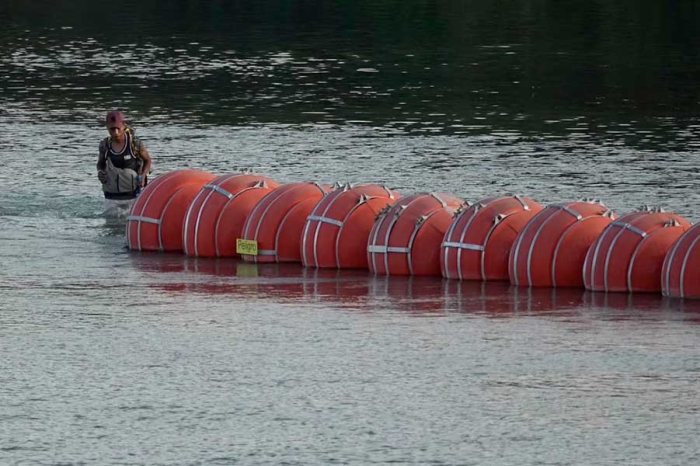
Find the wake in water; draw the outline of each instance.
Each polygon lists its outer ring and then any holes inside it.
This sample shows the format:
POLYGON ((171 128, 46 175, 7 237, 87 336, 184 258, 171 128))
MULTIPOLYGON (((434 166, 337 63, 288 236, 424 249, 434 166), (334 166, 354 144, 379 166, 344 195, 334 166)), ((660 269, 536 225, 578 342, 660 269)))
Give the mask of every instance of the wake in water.
POLYGON ((107 230, 109 236, 123 236, 125 233, 126 219, 134 200, 112 200, 104 199, 103 210, 100 215, 105 221, 104 226, 107 230))
POLYGON ((131 207, 135 200, 136 199, 122 200, 117 200, 105 199, 103 209, 102 216, 109 220, 111 219, 125 221, 131 207))

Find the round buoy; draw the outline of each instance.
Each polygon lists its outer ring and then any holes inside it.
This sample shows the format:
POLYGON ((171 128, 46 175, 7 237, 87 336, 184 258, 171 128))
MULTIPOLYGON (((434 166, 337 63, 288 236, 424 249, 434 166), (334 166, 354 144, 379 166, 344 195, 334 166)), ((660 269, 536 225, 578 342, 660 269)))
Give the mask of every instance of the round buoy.
POLYGON ((486 198, 458 212, 447 231, 441 249, 440 264, 443 277, 451 279, 488 281, 509 280, 508 265, 510 250, 516 236, 533 216, 543 209, 542 205, 529 198, 516 196, 486 198))
POLYGON ((215 239, 216 253, 217 257, 238 257, 241 255, 237 251, 237 241, 242 235, 242 231, 248 216, 260 200, 275 189, 264 182, 260 182, 250 187, 243 189, 237 193, 227 202, 220 215, 215 228, 215 239))
POLYGON ((576 201, 549 205, 534 216, 530 220, 517 235, 512 245, 509 257, 509 277, 512 284, 519 286, 561 287, 583 287, 583 264, 589 247, 602 231, 614 218, 612 211, 597 201, 576 201))
POLYGON ((440 245, 456 211, 465 204, 463 200, 447 194, 425 193, 417 193, 400 199, 394 203, 386 206, 378 215, 370 232, 367 247, 367 255, 369 270, 375 274, 390 275, 440 275, 440 245))
POLYGON ((691 227, 673 243, 665 258, 662 269, 661 282, 663 295, 676 298, 700 298, 700 280, 698 276, 700 268, 700 223, 691 227))
POLYGON ((250 262, 301 262, 301 239, 304 226, 307 218, 318 201, 328 192, 331 188, 311 182, 299 182, 282 185, 269 193, 259 201, 249 215, 242 230, 242 239, 255 242, 255 254, 244 254, 240 257, 250 262))
POLYGON ((126 230, 127 245, 131 250, 148 251, 164 251, 173 252, 182 251, 183 247, 182 232, 186 211, 190 203, 202 186, 217 176, 207 172, 191 169, 184 169, 169 172, 156 177, 144 188, 131 207, 127 217, 126 230))
POLYGON ((209 257, 237 256, 235 245, 249 212, 260 199, 271 190, 279 186, 278 182, 270 178, 253 174, 231 174, 218 177, 203 186, 190 204, 183 227, 183 250, 189 256, 209 257))
POLYGON ((588 250, 584 264, 584 285, 588 290, 612 292, 661 292, 661 271, 665 257, 671 246, 691 225, 689 221, 678 215, 658 209, 647 208, 626 214, 607 225, 588 250))
POLYGON ((314 267, 353 268, 368 268, 366 250, 368 237, 376 216, 383 207, 396 201, 401 196, 392 190, 376 184, 367 184, 355 186, 347 184, 331 191, 318 201, 307 218, 302 235, 302 263, 306 266, 314 267))

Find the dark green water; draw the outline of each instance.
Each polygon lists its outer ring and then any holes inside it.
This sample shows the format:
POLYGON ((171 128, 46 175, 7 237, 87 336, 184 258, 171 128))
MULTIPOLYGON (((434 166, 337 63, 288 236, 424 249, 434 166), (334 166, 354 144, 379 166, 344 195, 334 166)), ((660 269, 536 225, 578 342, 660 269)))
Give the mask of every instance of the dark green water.
MULTIPOLYGON (((126 1, 109 7, 90 1, 58 2, 6 0, 1 7, 0 69, 3 79, 0 103, 30 102, 40 107, 82 110, 119 106, 142 118, 158 117, 209 124, 320 123, 343 124, 354 120, 417 134, 486 134, 496 131, 512 131, 536 137, 549 133, 564 138, 583 133, 603 142, 657 150, 683 150, 697 139, 700 71, 700 8, 693 1, 439 1, 243 1, 191 2, 126 1)), ((65 120, 73 120, 79 115, 68 113, 65 120)))

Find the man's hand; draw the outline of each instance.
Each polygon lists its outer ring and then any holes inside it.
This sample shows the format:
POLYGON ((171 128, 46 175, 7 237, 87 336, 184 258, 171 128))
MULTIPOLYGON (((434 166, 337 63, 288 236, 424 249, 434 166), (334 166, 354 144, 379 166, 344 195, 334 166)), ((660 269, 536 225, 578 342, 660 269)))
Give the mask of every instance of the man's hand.
POLYGON ((98 171, 97 175, 99 180, 102 184, 106 184, 108 180, 106 171, 102 170, 98 170, 98 171))

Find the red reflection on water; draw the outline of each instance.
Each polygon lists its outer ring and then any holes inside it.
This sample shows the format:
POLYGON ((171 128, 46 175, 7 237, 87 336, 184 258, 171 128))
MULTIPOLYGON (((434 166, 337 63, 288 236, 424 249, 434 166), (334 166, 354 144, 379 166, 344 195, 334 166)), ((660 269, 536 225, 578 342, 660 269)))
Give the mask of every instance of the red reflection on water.
POLYGON ((561 288, 519 287, 511 285, 507 282, 448 281, 447 287, 449 291, 447 295, 451 297, 454 308, 463 312, 475 312, 505 317, 511 315, 555 315, 562 312, 569 313, 583 305, 583 289, 575 288, 561 288))
POLYGON ((610 318, 620 320, 648 318, 655 319, 679 319, 690 322, 700 323, 700 301, 665 297, 658 293, 618 293, 592 292, 588 291, 585 295, 586 306, 591 309, 609 311, 610 318))
POLYGON ((586 293, 586 303, 590 306, 602 308, 608 308, 616 310, 657 310, 666 308, 670 302, 659 293, 639 293, 601 292, 586 292, 586 293))
MULTIPOLYGON (((590 292, 580 288, 534 288, 513 286, 506 282, 488 282, 449 280, 438 277, 398 276, 375 276, 364 270, 344 270, 308 268, 295 263, 250 263, 230 258, 220 259, 196 258, 179 255, 155 254, 140 254, 133 259, 136 267, 145 274, 148 286, 169 293, 202 293, 208 295, 228 295, 301 304, 327 304, 333 307, 366 311, 397 311, 420 315, 447 315, 452 313, 481 314, 492 317, 513 317, 527 315, 566 316, 588 311, 630 311, 630 316, 643 311, 679 311, 691 313, 683 319, 695 321, 694 314, 700 315, 700 301, 670 300, 654 293, 635 294, 590 292)), ((623 319, 628 314, 618 313, 609 317, 623 319)))
POLYGON ((378 275, 373 277, 373 297, 379 309, 394 309, 411 313, 428 315, 445 314, 449 312, 445 293, 447 280, 440 277, 426 276, 392 276, 378 275))

